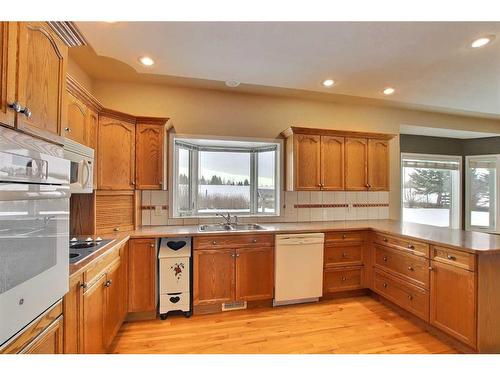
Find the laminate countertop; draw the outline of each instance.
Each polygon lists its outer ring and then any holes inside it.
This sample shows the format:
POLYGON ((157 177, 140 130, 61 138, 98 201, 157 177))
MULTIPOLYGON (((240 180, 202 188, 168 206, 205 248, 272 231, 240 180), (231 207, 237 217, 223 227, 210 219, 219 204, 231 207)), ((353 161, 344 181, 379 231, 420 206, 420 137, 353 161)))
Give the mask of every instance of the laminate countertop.
POLYGON ((119 245, 131 238, 152 238, 186 236, 204 236, 248 234, 270 234, 324 232, 335 231, 372 230, 386 234, 400 236, 423 241, 432 244, 456 248, 466 252, 484 255, 500 254, 500 235, 454 229, 444 228, 421 224, 409 223, 393 220, 362 220, 360 221, 337 221, 293 223, 259 223, 263 230, 210 232, 200 231, 198 225, 192 226, 146 226, 134 231, 122 232, 101 237, 105 239, 115 239, 115 241, 100 249, 92 256, 70 266, 70 275, 81 270, 92 261, 115 246, 119 245))

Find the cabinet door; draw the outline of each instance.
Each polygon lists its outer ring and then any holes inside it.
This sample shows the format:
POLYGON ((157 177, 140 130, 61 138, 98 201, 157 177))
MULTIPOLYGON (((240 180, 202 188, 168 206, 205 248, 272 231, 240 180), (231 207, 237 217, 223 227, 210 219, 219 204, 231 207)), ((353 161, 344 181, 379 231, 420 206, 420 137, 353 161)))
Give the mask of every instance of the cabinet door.
POLYGON ((367 140, 360 138, 346 138, 345 147, 345 184, 346 190, 367 190, 367 140))
POLYGON ((385 140, 369 139, 368 142, 368 184, 370 190, 389 190, 389 142, 385 140))
POLYGON ((85 105, 78 99, 68 92, 67 95, 67 123, 63 130, 61 135, 72 140, 81 144, 86 144, 86 136, 87 114, 87 109, 85 105))
POLYGON ((157 253, 154 239, 134 239, 129 242, 129 263, 128 267, 129 271, 128 276, 129 285, 128 304, 128 312, 150 312, 156 310, 156 275, 157 253))
POLYGON ((105 302, 106 298, 105 293, 105 287, 106 275, 102 275, 95 283, 86 290, 83 296, 83 353, 90 354, 105 353, 104 338, 104 332, 105 302))
POLYGON ((323 190, 344 190, 344 137, 321 136, 321 182, 323 190))
POLYGON ((15 119, 15 111, 8 106, 15 102, 15 81, 16 77, 15 72, 16 50, 16 31, 15 22, 0 22, 0 122, 10 127, 14 127, 15 119))
POLYGON ((135 195, 133 191, 116 192, 112 191, 97 191, 95 194, 95 218, 96 234, 117 233, 115 232, 133 230, 135 225, 135 195))
POLYGON ((165 128, 163 125, 149 124, 137 124, 136 131, 136 189, 158 190, 162 189, 164 177, 163 169, 164 167, 164 144, 165 128))
POLYGON ((236 250, 236 300, 247 301, 269 299, 273 298, 274 274, 274 257, 273 248, 250 248, 246 249, 240 249, 236 250))
POLYGON ((42 332, 26 347, 19 354, 63 354, 63 316, 61 316, 53 322, 42 332))
POLYGON ((430 320, 431 324, 462 341, 472 347, 476 346, 476 273, 439 262, 432 261, 431 282, 430 320))
POLYGON ((83 275, 81 272, 70 277, 69 284, 69 290, 64 297, 63 302, 64 330, 64 353, 69 354, 76 354, 81 353, 83 342, 82 326, 83 318, 83 275))
POLYGON ((106 289, 105 316, 104 325, 104 340, 105 348, 109 346, 120 327, 124 317, 122 316, 121 307, 122 289, 124 288, 120 266, 120 259, 118 259, 110 268, 106 275, 106 280, 104 285, 106 289))
POLYGON ((94 149, 94 155, 93 178, 93 188, 97 190, 97 182, 98 178, 97 171, 98 173, 97 158, 97 145, 98 123, 98 115, 92 108, 87 108, 86 133, 85 144, 89 147, 94 149))
POLYGON ((193 294, 194 306, 198 305, 227 302, 235 300, 235 251, 231 249, 222 249, 218 250, 198 250, 194 251, 194 261, 193 268, 194 272, 193 283, 193 294))
POLYGON ((133 190, 135 183, 135 124, 107 117, 99 116, 98 159, 98 189, 109 190, 133 190))
POLYGON ((61 143, 60 135, 65 121, 64 117, 65 109, 63 109, 66 82, 66 70, 67 48, 59 38, 51 31, 49 26, 43 22, 18 22, 18 76, 17 89, 18 101, 21 106, 29 108, 31 117, 26 112, 17 114, 17 128, 43 138, 61 143))
POLYGON ((321 186, 321 136, 309 135, 296 134, 294 140, 294 165, 295 187, 296 190, 320 190, 321 186))

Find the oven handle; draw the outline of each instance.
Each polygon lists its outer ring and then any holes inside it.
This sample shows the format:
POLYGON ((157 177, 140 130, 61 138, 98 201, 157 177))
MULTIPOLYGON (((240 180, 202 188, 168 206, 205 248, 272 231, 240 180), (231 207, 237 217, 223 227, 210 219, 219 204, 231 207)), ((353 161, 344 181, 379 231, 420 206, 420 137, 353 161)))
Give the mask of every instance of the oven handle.
POLYGON ((6 190, 4 184, 0 184, 0 201, 34 200, 55 199, 62 199, 69 198, 70 196, 69 186, 51 186, 54 188, 46 191, 37 192, 35 191, 18 191, 7 189, 6 190))

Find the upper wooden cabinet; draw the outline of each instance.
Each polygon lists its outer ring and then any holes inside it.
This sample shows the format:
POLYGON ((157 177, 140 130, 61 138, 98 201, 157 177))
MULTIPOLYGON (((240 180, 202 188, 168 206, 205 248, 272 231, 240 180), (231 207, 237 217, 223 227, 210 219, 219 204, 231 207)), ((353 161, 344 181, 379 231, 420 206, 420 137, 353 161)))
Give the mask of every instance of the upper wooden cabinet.
POLYGON ((16 57, 16 41, 17 29, 14 22, 0 22, 0 123, 1 123, 10 127, 15 127, 15 118, 16 112, 8 105, 15 102, 16 74, 16 67, 15 63, 16 57))
POLYGON ((71 94, 67 92, 67 124, 63 129, 62 133, 65 137, 73 140, 81 144, 87 144, 87 135, 88 117, 87 108, 81 101, 71 94))
POLYGON ((389 141, 394 135, 304 128, 292 127, 281 133, 286 139, 286 190, 389 190, 389 141))
POLYGON ((61 139, 59 136, 65 120, 64 100, 66 81, 66 64, 68 48, 51 29, 46 22, 18 22, 17 84, 17 101, 21 108, 17 114, 16 124, 17 128, 33 135, 60 143, 61 139))
POLYGON ((164 188, 165 184, 165 175, 164 170, 166 154, 165 151, 165 120, 160 118, 158 122, 142 120, 138 118, 136 128, 136 189, 160 190, 164 188))
POLYGON ((127 121, 105 116, 99 116, 98 157, 98 189, 107 190, 133 190, 135 186, 135 126, 134 119, 127 121))

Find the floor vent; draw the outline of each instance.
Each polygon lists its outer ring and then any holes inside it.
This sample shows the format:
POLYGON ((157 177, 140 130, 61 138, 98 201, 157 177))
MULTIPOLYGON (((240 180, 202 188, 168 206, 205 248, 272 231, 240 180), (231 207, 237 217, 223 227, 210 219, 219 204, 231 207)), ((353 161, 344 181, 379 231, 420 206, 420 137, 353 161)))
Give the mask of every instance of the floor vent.
POLYGON ((247 302, 245 301, 234 301, 236 302, 232 302, 224 303, 222 305, 222 311, 242 310, 247 308, 247 302))

